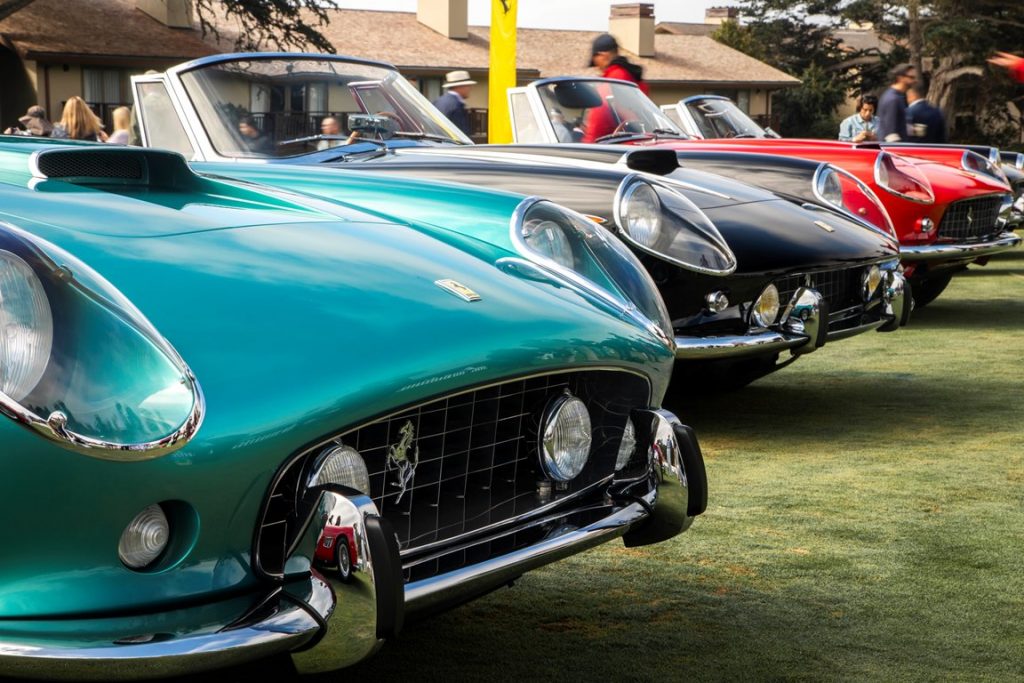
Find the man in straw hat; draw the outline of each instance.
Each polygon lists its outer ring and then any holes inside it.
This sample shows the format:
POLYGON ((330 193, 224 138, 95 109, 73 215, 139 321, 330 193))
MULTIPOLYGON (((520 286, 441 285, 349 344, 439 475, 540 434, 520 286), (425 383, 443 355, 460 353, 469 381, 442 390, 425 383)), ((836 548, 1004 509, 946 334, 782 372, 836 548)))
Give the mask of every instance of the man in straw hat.
POLYGON ((468 136, 471 134, 469 116, 464 102, 468 97, 476 81, 471 80, 468 72, 464 70, 456 70, 446 74, 445 82, 442 86, 447 92, 433 103, 444 115, 464 133, 468 136))

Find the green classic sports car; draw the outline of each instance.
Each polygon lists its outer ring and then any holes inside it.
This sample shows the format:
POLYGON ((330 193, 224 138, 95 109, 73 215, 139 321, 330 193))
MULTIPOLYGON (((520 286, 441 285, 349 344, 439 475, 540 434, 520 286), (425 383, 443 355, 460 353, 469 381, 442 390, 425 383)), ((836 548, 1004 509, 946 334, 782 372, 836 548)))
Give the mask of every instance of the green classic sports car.
POLYGON ((459 603, 502 585, 528 570, 620 536, 628 546, 660 542, 683 532, 706 507, 706 478, 693 432, 660 406, 674 356, 664 309, 642 267, 624 248, 576 214, 546 202, 506 193, 422 182, 414 189, 425 220, 415 222, 250 184, 200 177, 175 152, 0 137, 0 499, 7 521, 0 533, 0 675, 106 679, 162 676, 217 667, 288 652, 300 672, 330 671, 368 657, 410 617, 459 603), (554 235, 575 254, 575 269, 554 268, 527 243, 511 241, 524 228, 554 235), (444 224, 453 215, 476 222, 491 239, 471 239, 444 224))

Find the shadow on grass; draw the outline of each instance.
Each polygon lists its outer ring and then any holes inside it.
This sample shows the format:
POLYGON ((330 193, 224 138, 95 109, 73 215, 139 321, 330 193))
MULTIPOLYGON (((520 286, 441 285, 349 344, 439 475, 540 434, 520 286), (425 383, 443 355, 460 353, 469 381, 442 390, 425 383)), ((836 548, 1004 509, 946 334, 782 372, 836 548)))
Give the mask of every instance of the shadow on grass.
POLYGON ((917 309, 913 312, 908 328, 921 329, 955 329, 966 334, 979 330, 1007 330, 1024 329, 1024 301, 1007 298, 980 300, 968 300, 942 296, 924 308, 917 309))

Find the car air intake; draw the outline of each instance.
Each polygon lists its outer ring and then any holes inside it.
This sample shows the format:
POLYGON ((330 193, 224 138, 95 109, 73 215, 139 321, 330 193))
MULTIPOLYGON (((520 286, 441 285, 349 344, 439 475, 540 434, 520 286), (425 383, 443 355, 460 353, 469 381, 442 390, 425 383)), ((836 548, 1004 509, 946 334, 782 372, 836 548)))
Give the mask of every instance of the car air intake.
POLYGON ((31 172, 37 178, 60 181, 83 185, 122 185, 159 187, 186 190, 194 190, 199 180, 190 169, 182 156, 172 152, 121 147, 107 148, 98 145, 42 151, 33 157, 31 172))

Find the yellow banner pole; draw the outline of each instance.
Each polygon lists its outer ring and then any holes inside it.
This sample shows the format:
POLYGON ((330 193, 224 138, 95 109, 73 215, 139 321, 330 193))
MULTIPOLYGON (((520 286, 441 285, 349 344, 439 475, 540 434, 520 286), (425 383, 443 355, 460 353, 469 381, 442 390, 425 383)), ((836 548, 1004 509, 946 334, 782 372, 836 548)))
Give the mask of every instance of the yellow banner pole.
POLYGON ((493 143, 511 143, 513 139, 506 93, 507 89, 517 85, 516 72, 516 15, 518 0, 492 0, 492 12, 490 34, 490 57, 488 91, 488 142, 493 143))

